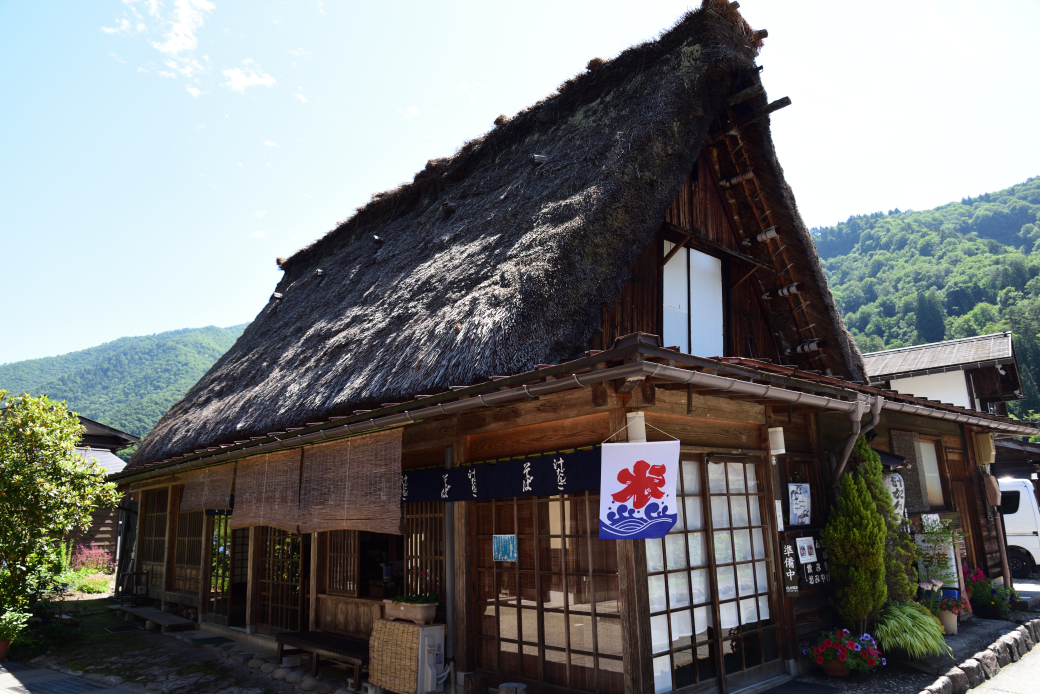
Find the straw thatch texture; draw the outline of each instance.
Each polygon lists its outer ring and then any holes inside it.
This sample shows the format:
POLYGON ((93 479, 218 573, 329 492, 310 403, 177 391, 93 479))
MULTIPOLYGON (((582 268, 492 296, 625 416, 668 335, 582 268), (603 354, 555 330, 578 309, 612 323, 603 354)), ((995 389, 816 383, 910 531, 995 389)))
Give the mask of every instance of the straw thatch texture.
POLYGON ((185 482, 181 497, 180 512, 188 512, 209 509, 230 509, 230 499, 233 488, 235 476, 235 463, 227 463, 222 465, 213 466, 185 473, 185 482))
POLYGON ((306 447, 300 493, 300 531, 305 533, 349 529, 401 535, 401 468, 402 428, 306 447))
POLYGON ((421 627, 411 623, 379 619, 374 622, 369 644, 370 655, 369 672, 369 682, 383 689, 401 694, 411 694, 416 690, 418 661, 419 635, 421 627))
MULTIPOLYGON (((635 259, 652 241, 730 95, 759 81, 754 62, 759 42, 729 3, 706 0, 706 8, 689 14, 658 39, 633 48, 561 85, 559 91, 467 145, 451 158, 432 160, 406 186, 378 195, 335 230, 280 264, 285 274, 268 303, 235 344, 154 428, 131 460, 130 468, 364 408, 488 380, 492 375, 522 373, 541 363, 559 363, 587 348, 601 321, 603 303, 610 304, 630 275, 635 259)), ((747 128, 749 144, 764 163, 756 176, 770 198, 766 203, 794 233, 784 240, 807 274, 805 291, 820 307, 812 317, 822 338, 840 348, 832 366, 836 376, 861 378, 856 352, 832 303, 812 242, 782 176, 769 139, 768 117, 747 128)), ((777 317, 788 345, 801 342, 793 317, 777 317)), ((763 107, 764 93, 741 108, 763 107)), ((767 248, 749 250, 769 259, 767 248)))
POLYGON ((301 448, 248 457, 238 462, 235 503, 235 508, 229 523, 231 529, 262 525, 297 533, 299 521, 299 481, 301 457, 301 448))

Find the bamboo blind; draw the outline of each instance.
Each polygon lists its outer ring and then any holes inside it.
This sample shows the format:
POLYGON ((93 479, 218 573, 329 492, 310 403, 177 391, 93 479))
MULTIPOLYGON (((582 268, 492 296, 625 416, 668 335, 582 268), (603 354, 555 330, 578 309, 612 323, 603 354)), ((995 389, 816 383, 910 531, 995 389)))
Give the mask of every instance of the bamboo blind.
POLYGON ((374 622, 370 642, 370 670, 369 681, 382 689, 400 694, 409 694, 415 691, 418 673, 419 626, 409 623, 379 619, 374 622))
POLYGON ((238 462, 235 507, 230 523, 231 529, 262 525, 296 533, 299 521, 300 488, 299 484, 301 449, 293 449, 250 457, 238 462))
POLYGON ((306 449, 300 493, 300 532, 306 533, 348 529, 401 535, 401 456, 402 430, 398 428, 313 446, 306 449))
POLYGON ((177 531, 174 557, 173 588, 180 591, 198 592, 201 566, 204 520, 204 513, 200 510, 186 513, 179 513, 177 521, 177 531))
POLYGON ((186 473, 180 506, 180 512, 201 511, 207 509, 226 509, 230 507, 230 501, 235 475, 235 463, 229 463, 222 465, 209 467, 186 473))

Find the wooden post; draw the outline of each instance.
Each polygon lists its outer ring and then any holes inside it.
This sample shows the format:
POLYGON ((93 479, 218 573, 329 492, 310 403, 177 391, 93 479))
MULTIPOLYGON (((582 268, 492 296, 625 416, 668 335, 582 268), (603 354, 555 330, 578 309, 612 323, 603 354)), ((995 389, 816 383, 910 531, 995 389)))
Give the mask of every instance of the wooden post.
MULTIPOLYGON (((616 546, 618 567, 618 587, 620 603, 625 694, 651 694, 654 690, 654 680, 652 668, 648 586, 645 541, 641 540, 620 540, 615 542, 616 546)), ((628 441, 627 431, 619 431, 627 424, 625 408, 614 408, 609 411, 611 441, 628 441)))
POLYGON ((249 526, 249 533, 247 563, 246 615, 246 624, 245 628, 247 633, 256 633, 256 610, 255 606, 258 557, 257 544, 259 540, 259 534, 257 526, 249 526))
POLYGON ((474 669, 473 651, 475 644, 471 634, 471 618, 474 589, 471 567, 474 563, 473 544, 471 537, 473 521, 475 517, 475 501, 455 502, 454 532, 455 538, 455 560, 453 569, 455 573, 455 632, 456 642, 455 655, 457 672, 468 672, 474 669))
POLYGON ((319 585, 321 577, 319 573, 321 562, 319 561, 322 548, 320 533, 315 532, 311 534, 310 578, 309 585, 310 584, 308 629, 312 631, 317 628, 317 597, 319 589, 319 585))
MULTIPOLYGON (((133 572, 140 571, 142 562, 140 549, 143 529, 143 520, 145 506, 144 501, 147 492, 141 491, 136 493, 138 497, 138 510, 136 517, 137 529, 133 549, 132 547, 133 556, 130 570, 133 572)), ((133 498, 133 493, 131 493, 131 501, 133 498)))
POLYGON ((198 621, 200 625, 203 621, 203 617, 208 607, 211 583, 213 536, 215 517, 204 515, 203 521, 202 544, 200 562, 198 598, 198 621))

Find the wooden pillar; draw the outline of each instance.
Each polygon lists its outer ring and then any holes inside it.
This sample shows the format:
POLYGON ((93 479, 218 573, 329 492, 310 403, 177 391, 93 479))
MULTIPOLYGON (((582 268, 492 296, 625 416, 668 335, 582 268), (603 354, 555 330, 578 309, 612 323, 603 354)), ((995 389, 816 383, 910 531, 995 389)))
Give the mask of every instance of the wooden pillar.
POLYGON ((258 574, 258 551, 257 544, 259 540, 258 526, 249 526, 249 531, 247 567, 246 614, 246 624, 245 628, 247 633, 254 633, 256 629, 256 609, 255 605, 257 594, 256 582, 258 574))
POLYGON ((474 591, 473 578, 471 571, 474 556, 471 535, 475 514, 475 501, 455 502, 454 530, 455 542, 454 570, 455 574, 455 632, 456 642, 455 655, 457 672, 469 672, 474 670, 475 664, 474 655, 475 641, 471 630, 474 591))
MULTIPOLYGON (((654 680, 652 667, 648 585, 645 540, 617 540, 616 544, 618 571, 618 587, 620 603, 625 694, 652 694, 654 690, 654 680)), ((620 431, 626 424, 626 408, 614 408, 609 411, 610 432, 619 432, 612 436, 611 441, 619 442, 628 441, 627 431, 620 431)))
POLYGON ((215 517, 204 515, 203 519, 202 542, 200 561, 198 599, 198 620, 201 625, 203 619, 203 615, 207 612, 210 593, 211 581, 213 536, 215 517))
POLYGON ((322 551, 321 536, 318 532, 311 533, 310 573, 308 611, 308 629, 314 631, 317 627, 317 597, 320 586, 321 578, 320 572, 322 551))
MULTIPOLYGON (((134 544, 132 551, 133 555, 130 570, 132 572, 140 571, 142 562, 140 548, 142 546, 141 540, 143 529, 143 520, 145 506, 144 501, 147 492, 141 491, 136 492, 138 499, 138 511, 136 515, 136 523, 137 527, 134 544)), ((131 501, 134 495, 131 494, 131 501)))

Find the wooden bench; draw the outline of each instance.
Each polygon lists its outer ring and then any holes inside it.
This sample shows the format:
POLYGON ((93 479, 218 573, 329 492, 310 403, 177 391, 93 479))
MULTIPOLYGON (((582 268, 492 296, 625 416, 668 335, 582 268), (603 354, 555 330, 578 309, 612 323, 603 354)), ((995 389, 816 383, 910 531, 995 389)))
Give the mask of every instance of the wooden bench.
POLYGON ((280 632, 275 635, 277 646, 277 663, 281 666, 283 656, 305 653, 311 653, 311 674, 317 677, 320 658, 338 661, 353 667, 355 690, 360 688, 362 667, 367 667, 369 659, 369 643, 366 639, 319 631, 302 631, 298 632, 280 632))

